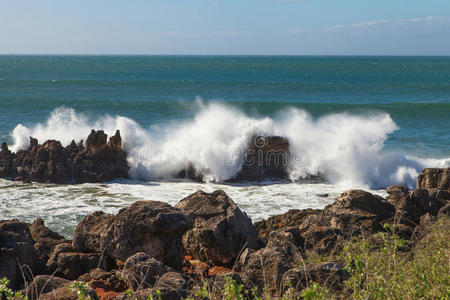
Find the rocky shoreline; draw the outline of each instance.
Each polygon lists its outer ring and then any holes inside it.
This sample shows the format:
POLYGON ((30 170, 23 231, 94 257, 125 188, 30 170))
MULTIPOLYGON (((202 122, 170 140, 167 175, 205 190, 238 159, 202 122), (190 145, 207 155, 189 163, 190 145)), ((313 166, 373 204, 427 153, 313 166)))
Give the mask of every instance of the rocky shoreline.
MULTIPOLYGON (((312 281, 323 286, 333 293, 343 292, 344 282, 351 276, 341 261, 331 261, 314 264, 304 263, 311 253, 324 257, 340 252, 345 241, 360 236, 376 239, 377 233, 386 231, 387 226, 406 242, 405 251, 411 251, 421 240, 425 239, 432 225, 439 218, 450 213, 450 168, 442 169, 424 169, 417 179, 417 188, 411 192, 401 186, 392 186, 387 189, 389 195, 386 199, 361 190, 351 190, 342 194, 331 204, 320 210, 292 210, 254 224, 224 191, 207 192, 199 191, 179 201, 174 207, 159 201, 139 201, 113 215, 98 211, 87 216, 77 225, 72 241, 45 227, 43 219, 36 219, 31 225, 15 219, 0 221, 0 276, 10 279, 10 289, 19 291, 31 299, 78 299, 77 291, 72 288, 75 281, 91 299, 148 299, 149 295, 157 295, 163 299, 183 299, 189 297, 197 299, 222 299, 222 294, 232 282, 248 293, 248 298, 257 298, 250 291, 277 298, 288 295, 296 300, 312 281), (200 293, 206 285, 210 287, 206 296, 200 293)), ((90 136, 101 136, 101 143, 89 141, 87 145, 104 145, 104 133, 94 132, 90 136)), ((112 138, 105 151, 117 149, 112 138)), ((43 146, 34 145, 36 155, 43 146)))

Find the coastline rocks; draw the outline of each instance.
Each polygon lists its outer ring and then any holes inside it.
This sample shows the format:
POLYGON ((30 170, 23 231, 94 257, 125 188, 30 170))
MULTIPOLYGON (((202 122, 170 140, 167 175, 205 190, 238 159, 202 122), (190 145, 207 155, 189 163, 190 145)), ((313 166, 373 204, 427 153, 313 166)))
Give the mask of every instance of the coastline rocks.
POLYGON ((219 190, 212 193, 207 193, 199 191, 181 200, 175 207, 194 217, 194 227, 186 231, 183 236, 183 245, 187 255, 214 265, 229 265, 233 264, 240 251, 242 251, 244 246, 252 248, 257 248, 259 244, 256 231, 250 219, 246 214, 241 211, 230 197, 224 192, 219 190))
POLYGON ((28 271, 34 272, 35 268, 36 258, 34 248, 34 243, 27 224, 14 219, 10 220, 0 221, 0 278, 5 276, 11 281, 10 286, 13 290, 18 290, 24 287, 23 276, 28 280, 31 276, 28 271))
POLYGON ((250 289, 255 288, 260 291, 263 291, 267 285, 270 295, 279 296, 280 294, 280 285, 284 273, 290 269, 292 260, 281 252, 272 248, 267 247, 256 251, 247 248, 240 257, 239 261, 241 272, 241 277, 246 287, 250 289))
POLYGON ((192 226, 192 217, 166 203, 155 201, 139 201, 126 208, 121 209, 118 214, 114 216, 100 212, 96 212, 84 218, 75 229, 73 241, 73 246, 81 251, 102 253, 111 258, 123 261, 138 252, 143 252, 155 258, 176 269, 180 269, 182 265, 183 253, 181 239, 183 233, 192 226))
POLYGON ((69 280, 62 278, 54 276, 48 275, 37 275, 34 279, 30 284, 22 293, 30 299, 39 299, 39 296, 43 294, 49 293, 70 282, 69 280))
POLYGON ((9 151, 6 143, 3 143, 0 153, 0 178, 7 178, 27 182, 31 181, 45 183, 69 183, 102 182, 120 178, 127 178, 129 169, 126 157, 126 153, 121 148, 121 138, 118 130, 108 143, 106 134, 100 130, 98 131, 92 130, 87 139, 85 148, 82 146, 82 142, 77 146, 73 140, 70 145, 64 148, 59 141, 49 140, 40 145, 37 139, 30 137, 30 143, 28 148, 21 150, 14 154, 9 151))
POLYGON ((426 168, 417 176, 417 189, 431 189, 446 190, 450 190, 450 168, 426 168))
POLYGON ((122 279, 131 287, 133 291, 140 289, 152 288, 160 276, 166 273, 170 270, 166 265, 150 256, 142 252, 139 252, 128 258, 125 263, 124 267, 121 274, 122 279))
POLYGON ((288 168, 290 157, 289 142, 286 138, 279 136, 254 136, 251 141, 244 156, 243 166, 240 172, 234 177, 232 181, 241 180, 260 181, 267 178, 276 179, 283 179, 288 178, 288 168))

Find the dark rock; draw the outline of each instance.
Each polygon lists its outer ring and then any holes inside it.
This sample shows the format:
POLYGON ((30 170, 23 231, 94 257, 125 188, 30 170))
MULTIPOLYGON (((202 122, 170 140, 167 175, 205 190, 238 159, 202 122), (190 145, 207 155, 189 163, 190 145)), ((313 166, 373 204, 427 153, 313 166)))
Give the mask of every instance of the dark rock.
POLYGON ((238 173, 233 180, 243 180, 258 181, 269 178, 274 179, 284 179, 288 177, 288 167, 290 159, 289 141, 285 138, 280 136, 254 136, 245 153, 242 169, 238 173))
POLYGON ((284 228, 297 227, 310 215, 320 214, 321 210, 309 209, 300 210, 294 209, 283 214, 270 217, 268 219, 255 223, 256 229, 260 238, 266 239, 272 231, 284 228))
POLYGON ((30 137, 30 144, 28 148, 19 151, 15 154, 10 152, 4 142, 1 149, 0 153, 0 178, 11 178, 28 182, 34 181, 39 182, 65 183, 102 182, 118 178, 127 178, 129 168, 126 159, 126 154, 121 148, 121 139, 119 131, 111 138, 108 144, 106 143, 107 137, 103 131, 95 131, 93 130, 87 140, 86 147, 82 148, 82 144, 76 145, 74 141, 68 146, 64 148, 59 141, 49 140, 40 146, 38 140, 30 137))
POLYGON ((416 226, 413 234, 413 238, 411 238, 415 241, 418 241, 424 238, 431 230, 432 225, 436 222, 437 218, 433 216, 428 213, 426 213, 420 217, 420 222, 418 226, 416 226))
POLYGON ((301 234, 305 240, 304 247, 305 250, 312 250, 319 254, 335 253, 339 250, 341 245, 339 242, 343 239, 341 230, 332 227, 322 226, 317 226, 301 234))
POLYGON ((131 287, 133 291, 141 289, 152 288, 155 284, 158 279, 164 274, 170 271, 170 268, 163 263, 146 254, 142 252, 139 252, 132 256, 127 259, 121 275, 123 280, 131 287))
POLYGON ((188 294, 188 284, 189 278, 179 273, 173 272, 168 272, 161 276, 155 285, 153 289, 160 291, 162 299, 174 300, 178 300, 185 299, 188 294))
POLYGON ((119 296, 127 290, 127 287, 124 281, 123 281, 117 276, 115 272, 109 272, 99 268, 95 268, 89 273, 84 274, 76 280, 79 281, 88 282, 91 287, 93 288, 100 299, 112 299, 119 296))
POLYGON ((202 261, 208 262, 214 265, 228 265, 233 264, 240 251, 246 246, 252 248, 257 248, 259 244, 255 229, 251 221, 246 214, 242 212, 228 195, 222 191, 216 191, 212 193, 207 193, 199 191, 181 200, 175 207, 194 217, 194 226, 183 235, 183 245, 187 254, 202 261))
POLYGON ((36 258, 34 250, 34 241, 33 241, 27 224, 14 219, 15 220, 10 220, 0 221, 0 278, 7 277, 10 281, 10 287, 14 290, 18 290, 24 287, 23 275, 28 282, 32 281, 30 272, 30 269, 33 274, 35 270, 35 264, 36 258))
POLYGON ((98 212, 88 215, 77 226, 74 233, 73 246, 81 251, 102 253, 111 258, 124 261, 129 257, 138 252, 143 252, 177 269, 181 269, 183 256, 181 238, 183 233, 192 226, 192 217, 166 203, 155 201, 139 201, 128 207, 120 210, 118 214, 114 216, 98 212))
POLYGON ((274 249, 266 247, 256 251, 247 248, 240 257, 239 261, 241 272, 241 278, 245 285, 249 289, 255 288, 258 290, 263 292, 267 285, 269 294, 275 296, 280 296, 280 285, 282 280, 283 274, 291 268, 291 263, 294 263, 290 257, 288 257, 281 252, 274 249))
MULTIPOLYGON (((49 292, 40 295, 39 300, 56 300, 54 299, 63 300, 78 300, 80 299, 76 291, 72 289, 70 292, 70 286, 74 283, 72 282, 68 282, 49 292)), ((89 286, 87 293, 87 296, 92 300, 99 300, 98 296, 93 288, 89 286)))
POLYGON ((448 202, 445 206, 441 207, 438 213, 438 218, 444 217, 442 216, 445 215, 450 216, 450 202, 448 202))
POLYGON ((329 218, 331 227, 339 229, 346 237, 358 234, 362 231, 373 232, 381 231, 382 229, 381 221, 393 217, 395 213, 395 207, 384 199, 383 198, 361 190, 350 190, 340 195, 333 204, 327 206, 323 211, 323 215, 329 218))
POLYGON ((441 201, 440 201, 434 197, 431 197, 428 190, 422 189, 417 189, 412 191, 398 203, 396 207, 397 211, 403 219, 407 219, 416 224, 418 224, 422 215, 429 213, 434 216, 437 216, 439 209, 445 204, 441 201))
POLYGON ((49 293, 66 284, 70 282, 69 280, 49 275, 37 275, 34 279, 26 289, 21 293, 26 296, 30 299, 39 299, 39 296, 43 294, 49 293))
POLYGON ((315 282, 333 292, 336 291, 342 290, 344 286, 344 281, 349 277, 343 266, 336 263, 328 262, 330 263, 323 263, 318 265, 306 266, 303 268, 297 268, 291 269, 284 274, 281 286, 283 290, 283 294, 288 291, 289 288, 293 288, 295 291, 299 292, 308 287, 310 283, 315 282))
POLYGON ((34 246, 37 258, 37 263, 39 267, 37 272, 40 274, 44 274, 45 272, 47 262, 56 245, 68 242, 64 237, 46 227, 42 219, 39 218, 34 220, 32 224, 28 226, 31 234, 32 238, 35 242, 34 246))
POLYGON ((299 261, 303 258, 300 253, 299 247, 303 247, 305 242, 304 238, 300 234, 299 228, 290 228, 290 229, 274 231, 270 233, 266 247, 271 248, 283 253, 288 257, 295 261, 299 261))

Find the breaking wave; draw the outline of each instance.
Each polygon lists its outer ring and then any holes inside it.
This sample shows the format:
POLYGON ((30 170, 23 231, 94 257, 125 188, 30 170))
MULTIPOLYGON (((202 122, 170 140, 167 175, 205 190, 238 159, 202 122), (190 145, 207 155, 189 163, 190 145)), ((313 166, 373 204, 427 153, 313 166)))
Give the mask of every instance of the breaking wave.
POLYGON ((450 159, 419 159, 400 152, 388 152, 383 150, 385 141, 398 127, 387 113, 373 113, 362 115, 342 113, 330 114, 314 120, 306 111, 293 108, 281 111, 273 118, 266 117, 258 118, 252 117, 233 107, 218 103, 204 104, 197 100, 198 111, 192 120, 174 122, 145 129, 132 119, 121 116, 105 116, 92 120, 70 108, 61 107, 54 110, 46 122, 27 127, 20 124, 11 132, 14 143, 11 148, 15 151, 28 146, 30 136, 36 137, 40 142, 50 139, 60 140, 63 145, 67 145, 73 140, 78 141, 86 138, 92 129, 103 129, 109 135, 114 134, 116 129, 120 129, 123 140, 123 147, 128 153, 131 178, 151 180, 168 179, 190 163, 203 173, 205 181, 224 181, 236 175, 242 167, 245 150, 254 135, 277 135, 289 138, 291 157, 289 172, 290 178, 296 180, 313 175, 322 175, 328 182, 356 187, 383 187, 394 184, 404 184, 414 186, 416 177, 423 167, 445 167, 450 165, 450 159))

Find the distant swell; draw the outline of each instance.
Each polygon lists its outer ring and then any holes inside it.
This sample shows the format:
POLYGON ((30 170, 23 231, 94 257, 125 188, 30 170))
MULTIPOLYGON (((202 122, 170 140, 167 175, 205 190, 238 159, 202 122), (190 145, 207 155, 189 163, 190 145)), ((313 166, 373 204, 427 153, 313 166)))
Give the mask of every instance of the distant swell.
POLYGON ((109 135, 113 135, 116 129, 120 129, 123 139, 123 147, 127 151, 131 178, 151 180, 168 179, 190 163, 203 172, 205 181, 223 181, 231 178, 239 172, 242 166, 244 152, 251 138, 256 135, 279 135, 289 139, 292 158, 289 172, 291 180, 296 180, 313 175, 322 175, 331 183, 370 188, 383 187, 394 184, 407 184, 413 187, 417 174, 425 167, 445 167, 450 165, 450 159, 422 159, 411 157, 403 153, 382 151, 388 135, 398 129, 396 125, 387 113, 374 113, 363 115, 355 115, 343 113, 330 114, 314 120, 307 112, 294 108, 280 111, 277 117, 253 118, 233 107, 218 103, 204 105, 200 100, 195 102, 198 107, 198 112, 193 119, 185 122, 175 122, 145 129, 131 119, 120 116, 105 116, 95 120, 91 120, 70 108, 61 107, 54 110, 46 122, 29 128, 18 124, 11 134, 15 144, 11 147, 14 151, 28 146, 30 136, 36 137, 41 142, 51 138, 59 140, 66 146, 73 140, 78 141, 86 138, 91 129, 103 129, 109 135))

